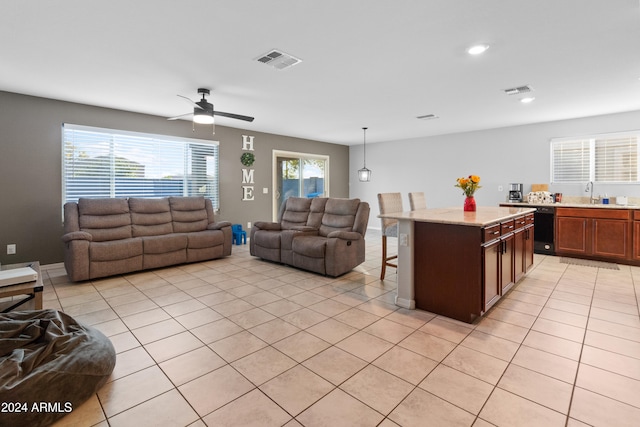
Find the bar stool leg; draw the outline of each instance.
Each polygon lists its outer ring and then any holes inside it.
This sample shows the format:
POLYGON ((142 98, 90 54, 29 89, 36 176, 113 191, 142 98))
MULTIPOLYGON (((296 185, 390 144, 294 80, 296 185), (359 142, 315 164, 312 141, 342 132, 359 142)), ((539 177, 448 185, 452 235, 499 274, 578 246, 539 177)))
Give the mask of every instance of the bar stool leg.
POLYGON ((387 236, 382 235, 382 264, 380 280, 384 280, 386 272, 387 260, 387 236))

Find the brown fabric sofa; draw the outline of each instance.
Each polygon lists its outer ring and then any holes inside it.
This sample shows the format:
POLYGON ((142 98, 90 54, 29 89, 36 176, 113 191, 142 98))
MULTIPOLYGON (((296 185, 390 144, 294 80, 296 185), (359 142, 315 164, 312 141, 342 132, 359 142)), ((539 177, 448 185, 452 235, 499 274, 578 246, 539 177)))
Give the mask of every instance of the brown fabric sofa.
POLYGON ((231 254, 232 240, 231 223, 227 221, 215 222, 211 200, 201 197, 171 197, 158 199, 128 198, 105 198, 101 199, 81 198, 77 201, 64 204, 64 262, 69 277, 73 282, 184 263, 220 258, 231 254))
POLYGON ((256 222, 251 230, 250 241, 250 253, 257 257, 334 277, 341 275, 351 270, 365 260, 365 238, 370 209, 368 203, 355 199, 321 198, 304 198, 290 197, 282 204, 278 217, 278 222, 256 222))

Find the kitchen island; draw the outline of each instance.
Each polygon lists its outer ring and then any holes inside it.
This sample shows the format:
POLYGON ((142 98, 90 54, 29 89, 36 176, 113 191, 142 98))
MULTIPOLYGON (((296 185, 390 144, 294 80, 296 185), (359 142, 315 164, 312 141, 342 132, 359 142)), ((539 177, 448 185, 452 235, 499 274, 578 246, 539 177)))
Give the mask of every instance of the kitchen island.
POLYGON ((440 208, 385 214, 379 217, 398 219, 398 284, 396 304, 402 307, 411 309, 418 308, 466 322, 471 323, 486 312, 511 286, 521 279, 533 263, 533 220, 533 208, 489 207, 478 207, 476 212, 464 212, 462 208, 440 208))

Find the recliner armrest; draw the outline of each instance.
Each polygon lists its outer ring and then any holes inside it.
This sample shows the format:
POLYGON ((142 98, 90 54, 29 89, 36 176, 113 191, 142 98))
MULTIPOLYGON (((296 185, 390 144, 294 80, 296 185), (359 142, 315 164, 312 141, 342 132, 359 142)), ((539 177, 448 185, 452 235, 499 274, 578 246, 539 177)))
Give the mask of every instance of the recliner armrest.
POLYGON ((73 232, 67 233, 62 236, 62 240, 65 244, 66 243, 73 240, 83 240, 92 241, 92 237, 89 233, 81 231, 75 231, 73 232))
POLYGON ((327 238, 337 238, 345 240, 359 240, 363 238, 362 234, 358 233, 359 232, 339 231, 333 231, 333 232, 328 233, 327 238))
POLYGON ((305 232, 316 232, 318 231, 317 228, 310 226, 295 226, 290 229, 294 231, 305 232))
POLYGON ((278 231, 282 229, 280 223, 268 222, 260 221, 254 223, 252 227, 263 230, 273 230, 278 231))
POLYGON ((207 229, 210 230, 219 230, 223 228, 224 227, 231 227, 232 225, 232 223, 228 221, 218 221, 220 222, 210 223, 207 227, 207 229))

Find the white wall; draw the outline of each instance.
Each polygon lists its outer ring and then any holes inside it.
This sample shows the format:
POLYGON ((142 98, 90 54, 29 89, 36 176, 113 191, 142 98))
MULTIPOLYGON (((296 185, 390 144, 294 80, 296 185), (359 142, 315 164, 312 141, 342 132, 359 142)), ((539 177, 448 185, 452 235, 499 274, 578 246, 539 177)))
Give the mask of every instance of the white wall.
MULTIPOLYGON (((475 195, 478 205, 494 206, 508 199, 508 183, 523 183, 525 195, 531 190, 531 184, 550 183, 550 138, 635 130, 640 129, 640 111, 623 113, 455 134, 367 144, 367 167, 372 170, 372 180, 367 183, 358 182, 357 171, 363 166, 362 145, 350 146, 350 197, 369 202, 371 206, 370 228, 380 228, 377 193, 388 192, 402 192, 405 211, 409 210, 408 191, 425 191, 428 207, 462 206, 464 196, 460 189, 454 187, 457 177, 480 174, 482 187, 475 195), (503 192, 498 191, 498 185, 503 186, 503 192)), ((640 198, 640 185, 618 184, 596 184, 594 194, 623 195, 640 198)), ((550 184, 550 192, 560 192, 570 196, 585 196, 584 184, 570 185, 550 184)), ((372 135, 376 130, 372 128, 368 132, 372 135)))

